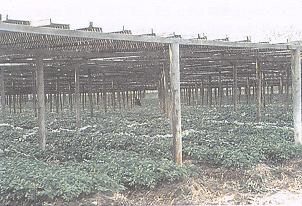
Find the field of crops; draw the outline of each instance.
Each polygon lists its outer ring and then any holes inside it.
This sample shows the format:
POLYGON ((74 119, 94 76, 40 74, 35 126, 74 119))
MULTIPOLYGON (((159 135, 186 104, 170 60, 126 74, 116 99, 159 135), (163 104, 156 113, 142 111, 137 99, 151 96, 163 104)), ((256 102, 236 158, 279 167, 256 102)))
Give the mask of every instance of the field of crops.
MULTIPOLYGON (((88 111, 82 113, 82 127, 79 133, 75 130, 75 116, 67 109, 60 114, 52 113, 47 113, 47 139, 46 152, 38 149, 36 120, 29 108, 27 112, 20 114, 8 114, 4 124, 0 124, 0 204, 28 204, 58 201, 71 201, 98 193, 111 195, 117 193, 143 189, 148 191, 166 184, 178 183, 194 177, 198 177, 205 166, 214 170, 218 168, 227 171, 252 171, 260 165, 279 165, 291 159, 299 159, 302 153, 302 148, 293 144, 292 113, 288 111, 281 105, 271 105, 263 109, 263 122, 255 124, 255 107, 241 106, 235 113, 232 106, 225 106, 221 108, 212 108, 184 106, 182 112, 183 146, 184 166, 178 167, 173 163, 171 154, 172 140, 169 121, 159 112, 156 99, 144 99, 141 107, 137 107, 132 110, 120 112, 116 111, 95 111, 95 118, 90 118, 88 111)), ((243 184, 238 188, 252 192, 262 191, 261 182, 257 184, 243 184)))

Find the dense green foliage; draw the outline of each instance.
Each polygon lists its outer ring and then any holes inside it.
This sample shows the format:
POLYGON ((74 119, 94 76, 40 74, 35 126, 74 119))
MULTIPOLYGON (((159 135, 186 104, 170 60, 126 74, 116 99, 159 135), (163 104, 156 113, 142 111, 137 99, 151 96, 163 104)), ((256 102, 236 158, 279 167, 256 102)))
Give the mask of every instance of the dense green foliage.
POLYGON ((183 151, 185 160, 191 160, 192 164, 179 167, 173 163, 171 154, 172 142, 169 121, 159 113, 154 102, 148 101, 141 107, 121 113, 117 112, 110 112, 106 114, 102 112, 96 112, 95 117, 90 119, 87 111, 82 118, 82 128, 78 134, 74 127, 74 115, 67 110, 60 114, 47 113, 47 124, 48 132, 46 150, 41 152, 37 145, 37 130, 35 118, 28 113, 8 116, 5 124, 0 125, 0 202, 6 203, 10 201, 37 202, 59 198, 67 200, 97 192, 113 192, 120 191, 126 188, 152 188, 163 182, 171 182, 182 179, 196 173, 196 167, 200 164, 204 164, 232 169, 241 169, 253 167, 260 163, 275 164, 293 158, 300 157, 302 153, 302 148, 293 144, 293 134, 291 114, 282 107, 276 105, 265 108, 262 123, 255 124, 255 108, 242 106, 235 113, 232 107, 215 108, 191 107, 184 107, 182 124, 183 130, 183 151))
POLYGON ((117 183, 105 173, 97 170, 89 171, 82 170, 79 166, 65 164, 63 165, 54 165, 37 160, 20 158, 2 158, 0 164, 1 171, 0 176, 0 202, 10 203, 10 200, 32 202, 51 199, 58 197, 68 200, 78 196, 92 193, 98 191, 106 192, 111 191, 118 191, 123 189, 123 187, 117 183))

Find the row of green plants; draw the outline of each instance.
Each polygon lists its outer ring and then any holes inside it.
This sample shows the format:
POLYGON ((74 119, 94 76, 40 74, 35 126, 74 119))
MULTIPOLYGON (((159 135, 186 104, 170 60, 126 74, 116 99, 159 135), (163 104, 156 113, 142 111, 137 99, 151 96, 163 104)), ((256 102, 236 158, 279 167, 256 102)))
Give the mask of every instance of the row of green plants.
POLYGON ((293 135, 291 113, 282 106, 275 105, 264 109, 263 122, 255 123, 254 107, 241 106, 235 113, 232 107, 213 108, 195 107, 184 107, 182 111, 183 145, 183 152, 184 158, 189 163, 180 168, 173 163, 172 152, 172 140, 169 121, 160 114, 153 101, 143 103, 145 107, 139 107, 133 110, 121 113, 117 112, 104 113, 100 111, 95 111, 95 117, 90 118, 87 112, 82 115, 82 129, 77 133, 74 127, 74 115, 67 110, 61 114, 47 113, 47 126, 48 132, 46 150, 42 151, 38 148, 36 120, 31 114, 25 113, 18 115, 7 115, 6 124, 0 125, 0 156, 1 160, 0 169, 0 202, 4 203, 15 202, 39 202, 62 198, 67 200, 99 192, 118 192, 126 189, 141 188, 153 188, 162 183, 178 181, 193 175, 198 175, 198 166, 202 164, 229 169, 247 170, 261 163, 270 164, 278 164, 290 159, 301 157, 302 151, 301 147, 293 144, 293 135))

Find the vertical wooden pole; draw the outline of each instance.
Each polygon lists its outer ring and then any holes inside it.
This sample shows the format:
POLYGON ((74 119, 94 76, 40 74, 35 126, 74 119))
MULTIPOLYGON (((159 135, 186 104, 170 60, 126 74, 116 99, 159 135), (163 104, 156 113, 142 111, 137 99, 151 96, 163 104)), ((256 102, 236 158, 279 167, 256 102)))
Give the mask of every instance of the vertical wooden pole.
POLYGON ((70 111, 74 110, 73 109, 72 94, 73 94, 72 89, 72 83, 73 82, 69 81, 69 92, 68 97, 69 101, 70 111))
POLYGON ((36 94, 37 96, 36 81, 36 72, 34 72, 36 71, 32 72, 32 76, 33 80, 32 85, 33 83, 32 87, 32 91, 33 99, 32 98, 33 104, 33 108, 35 116, 36 118, 37 116, 37 99, 36 94))
POLYGON ((44 97, 45 99, 44 90, 44 74, 43 61, 42 57, 37 57, 36 61, 37 81, 37 89, 38 109, 38 119, 39 131, 38 139, 39 145, 42 150, 45 150, 46 142, 46 136, 45 117, 45 102, 44 97))
POLYGON ((84 111, 85 110, 86 102, 86 98, 85 85, 82 85, 82 93, 79 94, 82 95, 82 110, 84 111))
POLYGON ((201 91, 200 97, 201 95, 201 105, 204 106, 204 97, 205 99, 204 94, 204 83, 202 78, 201 83, 201 87, 200 91, 201 89, 200 93, 201 91))
POLYGON ((250 88, 249 77, 247 77, 246 80, 246 93, 245 91, 246 95, 246 102, 249 106, 250 102, 250 96, 251 96, 250 92, 250 88))
POLYGON ((63 109, 64 102, 65 96, 65 94, 60 92, 59 90, 59 96, 60 110, 62 113, 63 109))
POLYGON ((118 88, 117 95, 118 103, 118 107, 120 111, 122 109, 121 96, 121 92, 120 88, 118 88))
POLYGON ((256 107, 256 121, 259 122, 261 121, 261 112, 262 96, 261 91, 262 87, 261 72, 261 68, 258 61, 256 59, 256 74, 257 82, 256 87, 257 85, 256 92, 256 98, 257 102, 256 107))
POLYGON ((129 110, 129 92, 127 87, 126 94, 126 99, 127 107, 129 110))
POLYGON ((262 99, 263 107, 266 107, 267 100, 266 95, 266 87, 267 83, 266 80, 266 76, 264 72, 265 71, 260 72, 262 73, 262 99))
POLYGON ((16 94, 15 82, 14 81, 12 82, 13 88, 13 109, 14 115, 16 112, 16 96, 15 92, 16 94))
POLYGON ((222 105, 223 93, 222 80, 221 71, 219 71, 219 89, 218 93, 219 97, 219 107, 223 106, 222 105))
POLYGON ((103 97, 103 101, 104 111, 107 112, 107 92, 104 84, 103 97))
POLYGON ((92 81, 91 70, 92 69, 88 68, 88 82, 89 80, 88 84, 89 86, 88 91, 88 95, 90 110, 90 116, 92 119, 93 115, 93 108, 94 110, 93 105, 92 90, 92 81))
POLYGON ((274 91, 274 86, 270 86, 270 103, 272 104, 273 103, 274 91))
POLYGON ((127 108, 126 107, 125 100, 125 91, 122 91, 122 99, 123 109, 127 108))
POLYGON ((180 91, 180 67, 179 60, 180 62, 179 55, 179 44, 175 43, 171 44, 170 44, 169 48, 170 60, 170 70, 171 92, 171 123, 173 138, 173 144, 174 150, 173 152, 174 156, 174 160, 177 165, 182 165, 182 146, 181 125, 181 112, 180 91))
POLYGON ((200 84, 199 83, 195 83, 196 98, 196 104, 199 105, 201 104, 200 87, 200 84))
POLYGON ((292 97, 293 105, 293 109, 294 129, 294 135, 295 143, 298 144, 302 144, 302 130, 301 109, 301 62, 300 49, 297 49, 293 51, 292 58, 292 91, 293 99, 292 97))
POLYGON ((55 96, 56 108, 56 112, 58 115, 59 111, 59 105, 60 107, 59 102, 59 77, 60 76, 56 75, 55 87, 56 91, 55 89, 55 96))
POLYGON ((283 76, 280 77, 279 86, 279 93, 278 94, 280 95, 278 95, 282 103, 283 101, 283 76))
POLYGON ((169 72, 166 68, 165 70, 165 65, 164 63, 163 71, 164 75, 164 79, 163 82, 164 88, 162 89, 164 89, 163 93, 164 91, 165 100, 164 105, 165 103, 165 112, 167 117, 169 117, 170 113, 170 100, 169 85, 168 74, 169 72))
POLYGON ((53 94, 52 96, 52 91, 50 91, 49 96, 50 110, 51 113, 53 110, 53 105, 52 107, 53 103, 53 99, 52 101, 53 97, 52 99, 53 94))
POLYGON ((12 95, 10 93, 9 98, 9 110, 11 114, 12 111, 12 95))
POLYGON ((209 74, 209 79, 207 91, 208 97, 208 103, 210 106, 211 108, 212 104, 212 100, 213 102, 212 97, 213 97, 212 90, 212 78, 209 74))
POLYGON ((290 102, 289 97, 289 83, 290 85, 289 81, 290 83, 289 77, 290 73, 289 75, 289 70, 287 67, 286 72, 286 87, 285 85, 286 89, 285 87, 286 91, 286 103, 285 101, 286 105, 286 108, 289 109, 289 100, 290 102))
POLYGON ((80 65, 76 65, 75 68, 75 93, 74 97, 75 103, 74 107, 75 107, 76 124, 76 128, 79 129, 80 127, 80 109, 81 105, 80 100, 80 76, 79 78, 80 72, 80 65))
POLYGON ((18 96, 19 98, 18 97, 19 101, 19 113, 22 113, 22 105, 23 95, 22 97, 21 91, 19 91, 20 93, 18 96))
POLYGON ((1 102, 1 110, 2 120, 5 121, 5 105, 6 107, 5 102, 5 87, 4 72, 4 68, 0 68, 0 86, 1 102))
POLYGON ((98 90, 96 94, 96 100, 97 108, 99 111, 100 105, 100 94, 98 90))
POLYGON ((233 65, 233 101, 234 109, 236 112, 237 108, 238 94, 237 92, 238 90, 238 80, 237 75, 238 77, 237 70, 237 66, 235 65, 233 65))

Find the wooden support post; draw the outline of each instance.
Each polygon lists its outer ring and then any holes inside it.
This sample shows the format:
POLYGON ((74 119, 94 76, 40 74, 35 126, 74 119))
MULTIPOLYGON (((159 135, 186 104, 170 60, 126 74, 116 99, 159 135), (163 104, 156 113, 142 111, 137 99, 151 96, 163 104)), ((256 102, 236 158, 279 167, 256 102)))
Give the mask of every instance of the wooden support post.
POLYGON ((18 91, 21 93, 17 96, 19 96, 18 101, 19 99, 19 113, 22 113, 22 106, 23 94, 22 96, 21 91, 18 91))
POLYGON ((226 98, 225 96, 226 101, 226 105, 229 105, 229 91, 228 82, 226 85, 226 98))
POLYGON ((221 71, 219 71, 219 90, 218 88, 219 92, 218 90, 219 100, 219 107, 221 107, 222 106, 223 92, 222 82, 221 71))
POLYGON ((68 97, 69 101, 70 111, 74 110, 73 109, 72 94, 73 94, 72 87, 72 83, 73 82, 69 81, 69 92, 68 97))
POLYGON ((114 112, 116 109, 116 94, 115 96, 116 93, 115 88, 111 88, 113 89, 111 95, 112 93, 112 100, 111 98, 112 102, 111 100, 113 108, 114 112))
POLYGON ((169 48, 170 60, 170 70, 171 92, 171 123, 173 138, 173 144, 174 150, 173 152, 174 156, 174 160, 177 165, 182 165, 182 146, 181 125, 181 112, 180 91, 180 67, 179 60, 180 62, 179 53, 179 44, 175 43, 171 44, 170 44, 169 48))
POLYGON ((286 100, 285 104, 287 109, 289 109, 289 100, 290 102, 289 97, 289 83, 290 85, 289 81, 290 83, 289 77, 290 73, 289 75, 289 70, 287 67, 286 72, 286 87, 285 85, 286 89, 285 87, 286 91, 286 97, 285 102, 286 100))
POLYGON ((169 102, 170 97, 169 88, 168 89, 169 85, 168 76, 169 73, 167 69, 165 69, 165 65, 164 63, 163 70, 163 85, 164 101, 165 113, 168 118, 170 115, 170 100, 169 102))
POLYGON ((238 102, 240 105, 241 100, 242 88, 240 85, 238 88, 238 102))
POLYGON ((126 93, 126 97, 127 109, 129 109, 129 92, 127 87, 126 93))
POLYGON ((233 65, 233 102, 235 112, 237 109, 238 95, 237 90, 238 92, 238 80, 237 76, 238 76, 237 70, 237 66, 235 65, 233 65))
POLYGON ((270 86, 270 103, 272 104, 273 103, 274 91, 274 86, 270 86))
POLYGON ((119 88, 117 92, 118 106, 119 110, 123 109, 122 108, 121 95, 121 91, 119 88))
POLYGON ((298 144, 302 144, 302 130, 301 109, 301 60, 300 51, 301 50, 297 49, 293 51, 292 58, 292 91, 293 99, 292 97, 293 103, 293 109, 294 129, 294 135, 295 143, 298 144))
POLYGON ((50 110, 51 113, 53 110, 53 105, 52 107, 53 103, 52 96, 53 96, 51 92, 51 90, 48 96, 49 96, 50 110))
POLYGON ((104 111, 107 112, 107 92, 105 88, 104 87, 103 94, 103 101, 104 111))
POLYGON ((14 81, 12 82, 13 88, 13 109, 14 115, 16 112, 16 93, 15 95, 16 90, 15 86, 15 82, 14 81))
POLYGON ((39 145, 42 150, 45 150, 46 142, 46 136, 45 117, 45 102, 44 97, 45 99, 44 88, 44 74, 43 61, 42 57, 37 57, 36 61, 37 81, 37 89, 38 109, 38 119, 39 131, 38 139, 39 145))
POLYGON ((64 98, 64 93, 59 92, 59 96, 60 108, 61 113, 63 111, 63 107, 65 96, 64 98))
MULTIPOLYGON (((158 83, 157 85, 158 101, 158 105, 161 111, 163 108, 163 104, 162 97, 163 99, 162 84, 162 70, 160 70, 159 75, 158 83)), ((130 96, 131 104, 131 108, 132 106, 132 99, 130 96)), ((130 93, 131 95, 131 90, 130 93)))
POLYGON ((248 106, 250 103, 250 95, 251 97, 250 88, 249 77, 247 77, 246 80, 246 92, 245 90, 246 96, 246 102, 248 106))
POLYGON ((88 68, 88 82, 89 80, 88 84, 89 88, 88 86, 88 96, 89 100, 90 112, 90 116, 92 119, 93 115, 93 108, 94 110, 93 105, 92 90, 92 81, 91 70, 92 69, 88 68))
POLYGON ((9 95, 9 110, 11 114, 12 111, 12 95, 9 95))
POLYGON ((266 77, 264 71, 262 71, 262 86, 263 84, 262 89, 262 99, 263 107, 266 107, 267 100, 266 95, 266 84, 267 86, 266 77))
POLYGON ((60 107, 59 103, 60 99, 59 101, 59 77, 60 76, 56 75, 55 90, 56 88, 55 92, 55 96, 56 108, 56 112, 58 115, 59 111, 59 105, 60 107))
POLYGON ((201 105, 204 106, 204 97, 205 99, 204 94, 204 83, 202 78, 201 82, 201 86, 200 91, 201 95, 200 93, 201 99, 201 105))
POLYGON ((195 100, 196 98, 195 103, 196 106, 200 104, 199 98, 200 98, 198 89, 200 88, 198 87, 197 83, 195 83, 195 89, 194 87, 195 93, 195 100))
POLYGON ((127 108, 126 107, 125 100, 125 91, 122 91, 122 99, 123 109, 127 108))
POLYGON ((75 107, 76 124, 76 128, 79 129, 80 127, 80 109, 81 105, 80 100, 80 65, 76 65, 75 68, 75 93, 74 97, 75 103, 74 107, 75 107))
POLYGON ((5 120, 5 105, 6 107, 5 102, 5 87, 4 72, 4 68, 0 68, 0 86, 1 102, 1 112, 3 123, 5 120))
POLYGON ((207 91, 208 99, 208 103, 210 106, 211 108, 212 104, 212 100, 213 102, 212 98, 213 94, 212 96, 212 78, 209 74, 209 78, 207 91))
POLYGON ((36 71, 32 72, 32 79, 33 77, 32 86, 32 90, 33 100, 32 98, 33 104, 33 108, 35 116, 36 118, 37 116, 37 98, 36 94, 37 96, 36 81, 36 72, 34 72, 36 71))
POLYGON ((259 122, 261 121, 261 110, 262 98, 261 89, 262 89, 261 68, 258 61, 256 59, 256 76, 257 80, 256 97, 257 102, 256 107, 256 121, 259 122))
POLYGON ((278 95, 280 99, 281 98, 282 100, 283 94, 283 76, 281 76, 279 82, 279 90, 278 94, 280 95, 278 95))
POLYGON ((188 105, 191 106, 191 101, 192 97, 191 99, 192 93, 190 85, 188 88, 188 105))
POLYGON ((217 106, 218 102, 218 91, 217 93, 218 88, 214 87, 214 96, 215 106, 217 106))
POLYGON ((82 96, 82 110, 84 111, 85 110, 86 102, 86 96, 85 87, 86 86, 82 85, 82 93, 80 93, 82 96))

